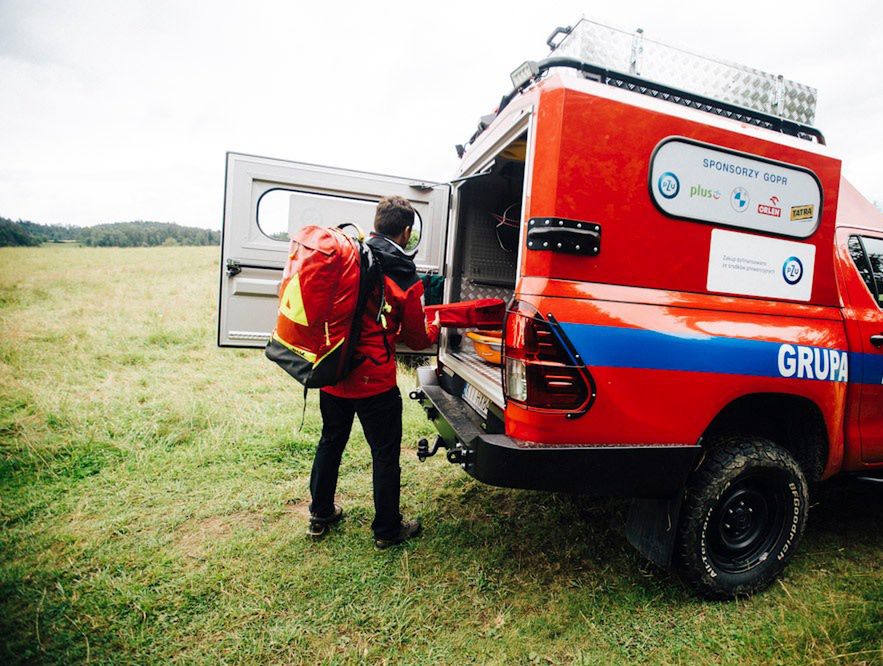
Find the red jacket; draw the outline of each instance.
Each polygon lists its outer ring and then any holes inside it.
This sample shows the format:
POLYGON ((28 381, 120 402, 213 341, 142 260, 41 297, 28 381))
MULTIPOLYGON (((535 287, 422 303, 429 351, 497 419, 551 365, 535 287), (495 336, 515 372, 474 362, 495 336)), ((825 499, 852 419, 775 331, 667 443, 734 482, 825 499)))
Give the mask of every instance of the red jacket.
POLYGON ((361 335, 355 351, 355 357, 358 363, 348 376, 333 386, 321 389, 332 395, 345 398, 364 398, 382 393, 396 386, 395 345, 400 341, 413 350, 418 351, 434 345, 437 341, 439 332, 438 326, 426 323, 422 302, 423 285, 418 276, 413 261, 402 252, 400 248, 384 236, 373 233, 367 242, 379 258, 384 275, 384 296, 388 306, 385 316, 386 328, 377 319, 380 302, 380 288, 376 289, 369 298, 363 315, 361 335))

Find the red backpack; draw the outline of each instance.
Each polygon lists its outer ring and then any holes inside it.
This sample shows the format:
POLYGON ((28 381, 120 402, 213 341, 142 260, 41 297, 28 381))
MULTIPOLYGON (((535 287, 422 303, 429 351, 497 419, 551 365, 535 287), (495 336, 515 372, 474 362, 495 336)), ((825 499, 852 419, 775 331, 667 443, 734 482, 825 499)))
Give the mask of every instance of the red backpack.
POLYGON ((277 324, 264 353, 308 389, 334 385, 350 373, 353 365, 353 356, 361 329, 361 314, 374 283, 383 285, 378 264, 369 248, 363 242, 364 235, 354 223, 334 227, 306 226, 291 239, 288 260, 280 286, 277 324), (360 237, 355 238, 341 231, 348 226, 356 227, 360 237))

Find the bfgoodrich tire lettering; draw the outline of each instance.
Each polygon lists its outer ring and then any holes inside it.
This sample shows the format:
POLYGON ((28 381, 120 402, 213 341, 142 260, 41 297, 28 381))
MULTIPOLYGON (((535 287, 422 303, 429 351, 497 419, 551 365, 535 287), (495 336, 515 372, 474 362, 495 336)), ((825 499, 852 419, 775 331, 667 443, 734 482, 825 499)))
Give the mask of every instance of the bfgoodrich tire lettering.
POLYGON ((804 530, 808 511, 808 492, 806 480, 798 464, 788 452, 764 438, 730 437, 712 443, 706 456, 688 482, 677 535, 675 565, 683 579, 705 598, 728 599, 753 593, 769 585, 791 559, 804 530))

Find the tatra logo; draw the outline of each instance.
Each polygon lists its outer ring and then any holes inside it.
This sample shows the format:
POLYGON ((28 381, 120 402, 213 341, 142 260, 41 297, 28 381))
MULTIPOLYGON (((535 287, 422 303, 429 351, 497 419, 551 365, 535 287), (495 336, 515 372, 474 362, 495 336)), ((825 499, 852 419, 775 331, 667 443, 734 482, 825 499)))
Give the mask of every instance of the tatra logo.
POLYGON ((790 217, 791 221, 795 221, 812 219, 814 215, 814 205, 804 205, 802 206, 794 206, 790 208, 790 217))
POLYGON ((690 198, 698 197, 703 198, 708 198, 716 200, 720 199, 722 193, 718 190, 704 187, 700 185, 695 185, 690 187, 690 198))
POLYGON ((799 345, 781 344, 778 353, 778 371, 781 377, 826 380, 840 382, 848 382, 848 356, 846 352, 834 349, 809 347, 799 345))

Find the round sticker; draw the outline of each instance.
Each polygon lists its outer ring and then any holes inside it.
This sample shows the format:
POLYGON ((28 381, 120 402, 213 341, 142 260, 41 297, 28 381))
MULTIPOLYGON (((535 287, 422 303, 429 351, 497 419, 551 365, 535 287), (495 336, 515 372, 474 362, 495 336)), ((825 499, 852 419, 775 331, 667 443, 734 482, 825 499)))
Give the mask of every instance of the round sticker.
POLYGON ((678 195, 680 188, 679 180, 675 174, 671 172, 665 172, 659 177, 657 185, 661 195, 667 199, 672 199, 678 195))
POLYGON ((731 192, 730 203, 734 210, 738 212, 743 212, 748 209, 748 205, 750 201, 750 197, 747 190, 742 187, 737 187, 731 192))
POLYGON ((796 285, 801 279, 804 271, 802 263, 797 257, 791 255, 784 263, 782 271, 783 277, 789 285, 796 285))

